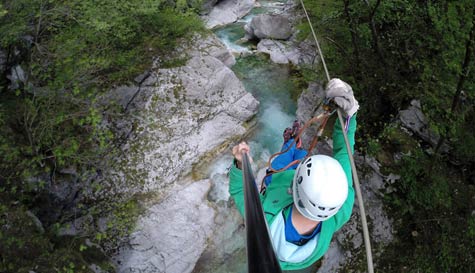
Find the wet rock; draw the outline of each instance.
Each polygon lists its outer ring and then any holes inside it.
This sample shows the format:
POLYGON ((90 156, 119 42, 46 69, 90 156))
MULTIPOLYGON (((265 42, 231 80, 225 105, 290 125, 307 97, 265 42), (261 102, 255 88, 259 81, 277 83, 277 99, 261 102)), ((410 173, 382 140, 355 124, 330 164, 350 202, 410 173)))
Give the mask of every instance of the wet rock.
POLYGON ((222 26, 236 21, 240 18, 246 15, 254 6, 256 0, 223 0, 219 1, 217 5, 213 7, 211 11, 204 19, 206 23, 206 27, 210 29, 218 26, 222 26))
POLYGON ((192 271, 196 263, 207 244, 208 240, 212 233, 215 213, 206 201, 206 196, 210 186, 209 180, 203 180, 184 187, 178 187, 173 190, 170 195, 157 204, 150 207, 144 215, 137 222, 137 230, 130 235, 129 242, 120 248, 119 252, 113 258, 117 265, 117 272, 139 272, 146 273, 151 272, 184 273, 192 271))
POLYGON ((292 34, 292 27, 289 20, 286 16, 278 15, 260 14, 253 17, 249 24, 245 25, 246 37, 248 40, 255 39, 272 39, 285 40, 289 39, 292 34))

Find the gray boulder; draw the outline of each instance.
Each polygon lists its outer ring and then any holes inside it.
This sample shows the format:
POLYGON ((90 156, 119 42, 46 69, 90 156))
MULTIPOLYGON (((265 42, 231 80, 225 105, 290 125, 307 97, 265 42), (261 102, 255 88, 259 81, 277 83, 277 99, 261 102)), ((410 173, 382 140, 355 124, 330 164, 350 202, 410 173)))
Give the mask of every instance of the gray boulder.
POLYGON ((278 15, 260 14, 253 17, 249 24, 245 25, 246 37, 248 39, 272 39, 285 40, 289 39, 292 34, 292 27, 287 17, 282 15, 278 15))
POLYGON ((255 0, 223 0, 219 1, 217 5, 213 7, 211 11, 204 19, 206 23, 206 27, 210 29, 228 24, 236 21, 244 16, 251 11, 255 4, 255 0))
POLYGON ((279 64, 285 64, 289 63, 289 59, 286 55, 287 48, 284 44, 274 40, 267 39, 263 39, 258 43, 257 47, 257 51, 263 53, 269 54, 272 61, 273 62, 279 64))
POLYGON ((269 54, 270 57, 273 62, 279 64, 284 64, 291 63, 297 66, 303 64, 308 64, 313 61, 313 57, 304 55, 302 52, 304 52, 299 45, 294 42, 290 41, 282 41, 267 39, 262 39, 257 46, 257 51, 263 53, 269 54))
POLYGON ((129 242, 120 248, 113 261, 117 264, 118 273, 133 272, 152 273, 156 272, 181 273, 191 272, 204 249, 211 234, 214 221, 215 213, 206 201, 206 196, 210 186, 209 180, 203 180, 184 187, 176 187, 168 197, 164 198, 161 202, 150 207, 145 214, 137 221, 137 229, 130 235, 129 242))

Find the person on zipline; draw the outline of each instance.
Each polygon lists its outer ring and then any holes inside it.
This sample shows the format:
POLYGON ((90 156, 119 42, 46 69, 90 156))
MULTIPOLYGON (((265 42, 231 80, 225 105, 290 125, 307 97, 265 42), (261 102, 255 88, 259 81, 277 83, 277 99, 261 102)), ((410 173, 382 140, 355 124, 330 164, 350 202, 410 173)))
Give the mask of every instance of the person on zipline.
MULTIPOLYGON (((325 155, 313 155, 301 161, 296 170, 286 170, 282 172, 272 174, 270 181, 266 181, 267 187, 260 197, 269 229, 269 233, 278 259, 283 270, 297 270, 309 267, 322 257, 328 249, 334 233, 344 225, 350 218, 354 202, 354 193, 351 168, 342 130, 340 123, 336 120, 333 133, 333 158, 325 155)), ((352 154, 354 150, 354 138, 356 127, 356 115, 359 105, 353 94, 352 88, 346 83, 338 79, 332 79, 328 84, 326 91, 326 97, 331 100, 344 111, 348 118, 347 131, 352 154)), ((241 166, 242 158, 242 152, 250 153, 250 147, 243 141, 232 149, 234 160, 230 173, 229 191, 240 213, 244 216, 244 192, 241 166)), ((286 158, 293 158, 295 153, 301 153, 295 146, 286 153, 292 153, 286 158)), ((300 154, 301 159, 306 156, 300 154)))

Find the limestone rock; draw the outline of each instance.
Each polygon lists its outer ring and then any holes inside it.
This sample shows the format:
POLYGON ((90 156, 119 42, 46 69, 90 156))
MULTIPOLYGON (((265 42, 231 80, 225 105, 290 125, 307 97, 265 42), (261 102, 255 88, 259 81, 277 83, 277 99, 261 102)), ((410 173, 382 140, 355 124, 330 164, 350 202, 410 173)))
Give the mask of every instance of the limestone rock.
POLYGON ((202 254, 193 271, 195 273, 222 272, 240 272, 247 267, 246 266, 247 257, 245 255, 246 241, 244 223, 243 219, 235 207, 225 205, 223 206, 218 206, 215 220, 215 226, 212 232, 213 236, 209 237, 209 245, 202 254), (232 261, 228 262, 222 262, 230 258, 228 257, 232 257, 232 261))
MULTIPOLYGON (((314 59, 314 55, 310 54, 306 54, 308 45, 307 42, 286 41, 282 41, 267 39, 262 39, 257 46, 257 52, 269 54, 271 59, 274 63, 283 64, 291 63, 297 66, 303 64, 308 64, 312 63, 314 59)), ((312 49, 312 53, 316 52, 312 49)))
POLYGON ((208 55, 216 58, 229 67, 232 67, 236 62, 234 55, 230 52, 222 41, 218 39, 217 35, 209 35, 205 37, 200 35, 195 37, 194 45, 196 43, 196 50, 191 53, 196 56, 199 54, 204 55, 208 55))
POLYGON ((272 39, 287 40, 292 34, 292 27, 289 20, 286 16, 278 15, 260 14, 253 17, 250 23, 245 27, 246 33, 246 38, 251 39, 255 38, 260 39, 272 39))
POLYGON ((286 49, 284 44, 274 40, 267 39, 263 39, 258 43, 257 48, 258 52, 262 52, 270 55, 272 62, 279 64, 285 64, 289 63, 289 61, 286 55, 286 49))
POLYGON ((185 66, 163 69, 153 69, 150 74, 142 83, 139 91, 129 106, 129 113, 117 126, 126 132, 133 131, 123 148, 124 157, 117 158, 113 168, 104 172, 102 184, 105 191, 97 192, 98 198, 104 194, 146 192, 163 189, 190 173, 192 166, 200 161, 200 157, 211 152, 224 143, 246 132, 243 123, 249 120, 257 113, 258 101, 245 90, 241 82, 232 71, 220 60, 210 55, 221 51, 211 48, 225 45, 219 44, 213 46, 206 46, 196 48, 189 54, 190 58, 185 66))
POLYGON ((218 26, 222 26, 236 21, 240 18, 246 15, 254 6, 256 0, 223 0, 218 2, 218 3, 205 18, 206 23, 206 27, 210 29, 214 28, 218 26))
POLYGON ((206 202, 206 195, 210 187, 210 180, 203 180, 181 188, 175 188, 167 198, 149 208, 144 216, 137 221, 137 230, 132 233, 128 244, 123 246, 113 260, 117 263, 118 273, 133 272, 152 273, 156 272, 179 273, 191 272, 205 247, 212 232, 213 220, 215 215, 214 211, 206 202))

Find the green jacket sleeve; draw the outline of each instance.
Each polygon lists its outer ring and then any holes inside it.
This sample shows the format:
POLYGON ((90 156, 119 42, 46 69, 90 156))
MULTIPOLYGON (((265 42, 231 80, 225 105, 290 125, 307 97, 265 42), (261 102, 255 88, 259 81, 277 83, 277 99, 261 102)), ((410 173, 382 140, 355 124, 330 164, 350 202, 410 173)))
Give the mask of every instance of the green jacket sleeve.
MULTIPOLYGON (((347 177, 348 185, 348 196, 345 202, 340 209, 338 213, 334 216, 335 226, 336 230, 340 229, 350 218, 354 202, 354 198, 353 180, 352 175, 351 166, 344 139, 343 133, 339 120, 337 119, 334 126, 333 137, 333 156, 342 166, 345 173, 347 177)), ((356 125, 356 113, 350 120, 348 131, 348 137, 351 149, 352 155, 354 152, 355 137, 356 125)))
POLYGON ((244 193, 243 184, 242 180, 243 180, 242 170, 238 169, 233 163, 232 165, 229 176, 229 192, 231 196, 234 200, 237 208, 243 217, 244 217, 245 210, 244 206, 244 193))

